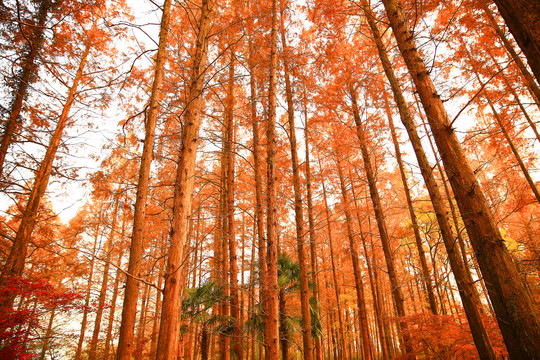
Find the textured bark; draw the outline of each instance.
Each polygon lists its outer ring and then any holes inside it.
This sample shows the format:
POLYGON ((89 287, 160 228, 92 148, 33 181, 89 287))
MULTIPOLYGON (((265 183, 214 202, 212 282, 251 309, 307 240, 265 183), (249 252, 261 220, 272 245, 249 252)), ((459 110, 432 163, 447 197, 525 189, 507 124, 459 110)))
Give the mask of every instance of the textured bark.
POLYGON ((540 81, 540 3, 536 1, 526 0, 494 0, 500 12, 512 34, 525 55, 532 70, 537 80, 540 81))
POLYGON ((160 106, 159 102, 161 98, 161 87, 163 80, 168 31, 172 0, 164 0, 163 11, 159 36, 158 52, 156 57, 154 78, 149 101, 149 105, 146 118, 145 133, 137 186, 137 192, 135 205, 133 226, 125 291, 122 312, 122 317, 119 335, 117 354, 117 360, 131 360, 134 343, 134 333, 139 287, 139 278, 142 260, 145 223, 146 219, 146 205, 149 187, 149 180, 153 151, 156 124, 160 106))
POLYGON ((271 17, 270 60, 268 94, 267 145, 267 218, 267 237, 266 256, 267 272, 264 279, 265 308, 266 312, 264 334, 265 332, 265 356, 267 360, 275 360, 279 359, 279 337, 278 333, 279 323, 279 308, 277 276, 277 250, 278 234, 277 183, 276 160, 277 145, 276 134, 276 119, 277 55, 277 0, 272 0, 271 17))
POLYGON ((191 213, 191 200, 193 189, 197 146, 199 142, 199 130, 201 123, 202 102, 201 96, 204 89, 205 79, 204 75, 207 61, 208 41, 214 14, 212 0, 202 0, 201 11, 191 73, 191 78, 188 90, 187 104, 182 132, 181 147, 178 157, 176 176, 173 198, 173 217, 163 298, 159 336, 156 356, 156 360, 175 359, 178 351, 179 323, 181 304, 182 274, 183 252, 186 242, 189 228, 189 217, 191 213))
POLYGON ((289 331, 287 326, 286 303, 286 296, 284 290, 280 288, 279 295, 279 332, 281 356, 281 360, 290 360, 290 355, 289 346, 290 338, 289 331))
POLYGON ((48 14, 54 1, 50 0, 41 0, 37 16, 37 22, 32 28, 31 34, 25 36, 30 39, 26 49, 27 53, 24 58, 20 77, 17 77, 15 87, 16 88, 13 101, 9 113, 9 117, 4 126, 4 130, 0 144, 0 178, 3 178, 4 163, 8 148, 12 141, 20 121, 19 116, 30 85, 33 77, 37 74, 38 70, 36 60, 43 46, 45 26, 48 14))
POLYGON ((423 61, 415 45, 413 36, 404 17, 401 3, 396 0, 383 0, 399 48, 415 84, 426 113, 428 121, 459 207, 488 290, 507 348, 512 359, 538 358, 540 351, 540 324, 530 296, 513 261, 493 218, 487 201, 466 159, 440 98, 423 61))
MULTIPOLYGON (((42 199, 47 189, 53 165, 62 137, 64 131, 67 125, 70 111, 77 94, 78 86, 83 76, 83 73, 92 44, 88 42, 83 53, 76 73, 71 86, 69 90, 67 98, 59 118, 54 132, 50 139, 45 155, 38 169, 35 174, 35 180, 27 201, 18 229, 0 278, 0 285, 2 285, 6 279, 16 276, 21 276, 23 272, 29 244, 34 229, 42 199)), ((12 307, 14 298, 9 295, 1 304, 6 307, 12 307)))
POLYGON ((308 280, 308 259, 307 252, 304 246, 305 240, 305 229, 300 178, 299 162, 298 158, 293 98, 293 91, 290 77, 289 56, 283 17, 283 8, 281 14, 281 35, 283 50, 283 62, 285 82, 289 139, 291 152, 291 161, 293 177, 294 201, 298 261, 300 268, 300 298, 302 322, 303 356, 304 360, 313 360, 313 340, 311 332, 311 319, 309 299, 308 280))

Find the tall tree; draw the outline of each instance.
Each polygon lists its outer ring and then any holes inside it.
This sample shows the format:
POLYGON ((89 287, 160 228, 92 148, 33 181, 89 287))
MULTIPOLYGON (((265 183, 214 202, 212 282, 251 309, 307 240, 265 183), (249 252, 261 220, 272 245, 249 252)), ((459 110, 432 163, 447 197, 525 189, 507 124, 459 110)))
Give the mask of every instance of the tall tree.
POLYGON ((525 55, 537 81, 540 82, 540 5, 537 1, 519 0, 494 0, 500 12, 512 34, 525 55))
POLYGON ((433 135, 445 167, 446 172, 454 193, 489 292, 490 299, 494 307, 498 322, 511 358, 535 358, 540 352, 540 324, 530 296, 513 261, 502 236, 494 221, 487 201, 465 156, 442 101, 429 75, 427 68, 416 47, 413 36, 403 12, 402 3, 396 0, 382 0, 399 48, 421 99, 433 135))
POLYGON ((267 156, 266 160, 267 170, 267 184, 266 203, 267 207, 266 262, 266 273, 263 281, 266 313, 264 334, 265 338, 265 356, 267 360, 279 359, 279 301, 278 297, 279 291, 277 281, 278 218, 276 156, 277 148, 276 130, 277 72, 277 0, 271 0, 270 64, 269 69, 268 102, 267 131, 267 156))
POLYGON ((117 360, 130 360, 132 355, 134 343, 134 332, 139 289, 139 279, 140 275, 144 240, 144 233, 146 218, 146 206, 148 194, 150 172, 153 154, 155 130, 160 107, 160 102, 162 94, 161 88, 164 75, 164 67, 166 60, 167 39, 169 28, 172 0, 164 0, 159 37, 158 51, 156 56, 153 83, 146 116, 145 135, 137 185, 137 192, 134 211, 133 227, 129 255, 129 259, 122 312, 122 317, 117 350, 117 360))
POLYGON ((187 90, 187 105, 185 110, 182 131, 181 146, 178 156, 174 186, 173 205, 173 216, 164 286, 159 337, 156 356, 156 360, 176 358, 178 351, 179 323, 181 306, 182 266, 189 227, 189 218, 191 214, 191 207, 197 149, 199 141, 199 130, 202 120, 201 116, 203 103, 202 96, 204 89, 209 37, 214 17, 214 4, 212 0, 202 0, 199 17, 189 86, 187 90))

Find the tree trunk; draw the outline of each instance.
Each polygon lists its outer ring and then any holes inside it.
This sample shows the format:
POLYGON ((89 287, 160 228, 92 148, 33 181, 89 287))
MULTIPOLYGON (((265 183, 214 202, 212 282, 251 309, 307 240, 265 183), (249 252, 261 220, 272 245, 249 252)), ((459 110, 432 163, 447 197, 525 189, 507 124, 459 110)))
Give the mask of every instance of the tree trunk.
POLYGON ((276 122, 277 52, 277 0, 272 0, 271 18, 270 61, 268 95, 267 144, 267 241, 266 254, 267 272, 264 279, 266 312, 265 323, 265 355, 267 360, 277 360, 279 357, 279 336, 278 332, 279 324, 279 317, 277 273, 277 250, 278 232, 277 185, 276 160, 277 145, 276 134, 276 122))
POLYGON ((289 341, 290 341, 289 336, 289 330, 287 325, 286 302, 285 293, 283 289, 280 289, 279 294, 279 323, 280 321, 279 330, 279 335, 281 346, 281 360, 290 360, 289 341))
POLYGON ((112 345, 112 332, 114 323, 116 308, 120 279, 122 275, 121 268, 121 264, 124 251, 125 241, 125 233, 126 217, 127 213, 125 200, 124 203, 123 215, 118 254, 117 267, 116 271, 110 310, 107 330, 105 342, 104 354, 103 359, 108 360, 111 358, 109 355, 112 345))
POLYGON ((353 199, 357 212, 357 217, 358 225, 363 247, 364 255, 366 262, 372 295, 375 321, 377 326, 382 356, 382 359, 385 360, 389 358, 388 351, 385 339, 385 333, 383 316, 379 300, 378 288, 375 286, 373 265, 368 253, 367 246, 367 240, 364 232, 362 229, 360 210, 354 188, 354 183, 351 187, 353 199))
POLYGON ((347 233, 349 241, 349 247, 353 269, 356 290, 358 311, 359 310, 360 325, 362 336, 362 351, 363 359, 371 360, 373 355, 367 318, 367 312, 365 303, 364 288, 361 271, 358 259, 358 253, 354 245, 355 243, 354 232, 352 226, 352 220, 350 208, 350 204, 339 158, 338 157, 337 164, 338 172, 346 221, 347 233))
POLYGON ((307 268, 308 264, 307 254, 304 245, 305 232, 301 190, 299 165, 297 147, 294 107, 288 56, 289 56, 284 25, 283 14, 283 8, 280 16, 281 24, 281 34, 283 50, 283 62, 286 93, 288 122, 289 126, 289 137, 291 153, 291 161, 293 177, 294 202, 298 261, 300 268, 300 300, 302 320, 303 356, 304 360, 313 360, 313 341, 311 331, 311 316, 310 311, 307 268))
POLYGON ((51 312, 47 328, 44 339, 40 356, 40 360, 44 360, 47 352, 49 349, 49 343, 51 338, 53 334, 53 323, 56 313, 56 307, 55 305, 51 311, 51 312))
POLYGON ((327 225, 328 235, 328 243, 330 251, 330 258, 331 262, 332 272, 333 287, 336 300, 336 304, 338 314, 339 332, 340 336, 338 341, 341 347, 345 347, 345 335, 343 323, 342 318, 342 310, 341 306, 340 293, 336 271, 334 249, 332 232, 330 222, 331 217, 327 199, 326 188, 323 180, 322 184, 324 204, 325 204, 325 209, 327 225))
POLYGON ((41 0, 37 16, 37 23, 33 26, 29 41, 25 50, 28 52, 24 58, 23 63, 23 67, 20 75, 17 79, 14 97, 9 113, 9 117, 6 121, 0 144, 0 180, 3 178, 4 163, 8 148, 12 141, 15 132, 19 124, 19 117, 24 101, 27 96, 28 88, 32 81, 32 78, 38 73, 38 67, 36 64, 36 59, 43 46, 44 40, 44 33, 46 28, 45 23, 53 2, 52 0, 41 0))
MULTIPOLYGON (((317 251, 315 229, 315 221, 313 207, 312 185, 310 163, 310 153, 309 138, 310 136, 308 128, 309 124, 309 120, 307 114, 307 96, 305 86, 304 89, 304 102, 305 124, 304 132, 305 144, 305 168, 307 199, 308 223, 309 232, 310 254, 310 262, 312 275, 314 283, 313 296, 319 307, 320 296, 317 251)), ((324 352, 321 336, 317 336, 314 340, 315 354, 316 360, 322 360, 324 352)), ((320 320, 320 313, 318 313, 319 318, 320 320)))
POLYGON ((422 240, 419 229, 417 218, 413 206, 409 188, 398 141, 391 113, 388 104, 386 104, 387 115, 393 143, 394 143, 395 152, 407 202, 407 204, 415 238, 416 246, 422 270, 422 278, 428 297, 428 301, 432 314, 438 315, 438 312, 435 299, 430 272, 428 267, 422 240))
MULTIPOLYGON (((384 215, 378 191, 374 172, 367 146, 364 129, 360 119, 355 91, 351 85, 349 88, 353 106, 353 114, 357 133, 360 144, 362 156, 364 163, 364 167, 369 187, 370 195, 375 213, 376 219, 386 263, 388 275, 390 280, 392 289, 391 291, 393 300, 399 317, 406 316, 403 297, 395 270, 393 254, 384 218, 384 215)), ((399 321, 401 334, 404 340, 404 349, 407 354, 412 353, 412 346, 410 343, 406 323, 399 321)))
POLYGON ((95 260, 96 251, 99 237, 99 226, 100 222, 97 220, 96 225, 95 234, 92 255, 91 253, 90 268, 88 278, 87 288, 86 289, 85 304, 83 312, 83 317, 81 323, 81 328, 78 343, 74 360, 78 360, 81 358, 85 335, 87 323, 88 311, 90 303, 92 282, 95 260))
POLYGON ((540 107, 540 88, 522 60, 522 59, 517 53, 504 32, 499 26, 487 4, 487 2, 479 1, 478 3, 482 8, 487 17, 491 27, 493 28, 503 43, 508 53, 519 69, 525 80, 528 89, 531 95, 535 101, 538 107, 540 107))
POLYGON ((525 55, 532 70, 538 82, 540 82, 540 3, 536 1, 524 0, 494 0, 500 12, 512 34, 525 55))
POLYGON ((144 142, 140 165, 136 199, 128 268, 122 312, 122 317, 119 335, 117 354, 117 360, 131 360, 134 343, 134 333, 139 287, 139 277, 141 269, 143 250, 144 233, 146 218, 146 205, 149 187, 149 180, 153 151, 156 124, 160 106, 159 102, 161 98, 161 87, 164 75, 164 65, 166 61, 167 33, 168 35, 172 0, 164 0, 160 30, 158 50, 155 63, 155 70, 146 121, 144 142))
POLYGON ((235 227, 234 218, 234 183, 235 169, 234 154, 235 150, 234 145, 234 97, 235 55, 232 49, 229 66, 228 92, 226 101, 225 122, 225 145, 224 149, 226 174, 225 179, 225 188, 226 192, 225 197, 226 215, 224 219, 227 223, 226 229, 227 231, 226 236, 228 245, 229 261, 229 270, 230 276, 229 280, 230 288, 230 314, 234 321, 234 325, 232 337, 232 348, 237 358, 241 360, 243 357, 243 351, 241 341, 242 331, 240 321, 240 302, 238 282, 238 269, 236 249, 235 227))
POLYGON ((181 302, 182 273, 181 268, 183 261, 183 252, 187 240, 189 219, 191 212, 191 198, 193 190, 196 156, 201 118, 202 106, 201 95, 204 89, 208 42, 209 35, 213 19, 213 0, 203 0, 199 22, 199 31, 197 37, 190 84, 188 91, 187 104, 182 132, 181 147, 178 158, 173 200, 173 217, 163 299, 159 336, 156 360, 175 359, 178 351, 179 325, 181 302))
POLYGON ((92 338, 90 344, 88 359, 91 360, 95 360, 96 358, 97 343, 98 343, 102 317, 105 304, 107 289, 108 285, 110 264, 114 238, 116 233, 117 213, 118 213, 119 199, 116 197, 112 217, 111 228, 105 249, 105 262, 103 272, 102 282, 99 296, 92 338))
POLYGON ((426 113, 428 121, 444 164, 447 175, 452 187, 473 247, 488 289, 507 348, 512 359, 536 358, 540 353, 540 325, 530 296, 521 280, 521 277, 513 260, 495 223, 486 199, 465 157, 440 98, 435 88, 424 63, 414 43, 414 38, 408 26, 400 3, 396 0, 383 0, 399 48, 415 84, 426 113))
MULTIPOLYGON (((70 111, 76 96, 79 83, 82 79, 83 73, 91 47, 90 42, 85 45, 85 49, 80 61, 79 66, 70 89, 64 106, 44 157, 35 175, 35 180, 22 216, 21 221, 0 278, 0 286, 8 278, 22 275, 25 263, 28 248, 37 218, 42 198, 45 194, 58 148, 60 144, 63 133, 68 121, 70 111)), ((11 308, 13 304, 13 298, 10 296, 2 302, 3 306, 11 308)))

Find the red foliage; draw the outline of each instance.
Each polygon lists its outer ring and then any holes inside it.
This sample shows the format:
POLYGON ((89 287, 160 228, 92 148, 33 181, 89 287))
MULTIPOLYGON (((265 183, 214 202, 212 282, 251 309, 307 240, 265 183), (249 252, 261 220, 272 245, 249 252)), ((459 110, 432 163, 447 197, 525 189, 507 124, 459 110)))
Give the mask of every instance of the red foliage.
MULTIPOLYGON (((438 359, 477 359, 479 358, 465 315, 435 315, 427 313, 409 315, 403 319, 408 325, 409 332, 414 350, 417 355, 426 354, 438 359)), ((492 343, 497 354, 503 355, 507 356, 507 352, 496 324, 492 319, 486 317, 484 320, 492 343)))
POLYGON ((40 323, 45 314, 55 309, 65 312, 81 308, 81 300, 83 295, 70 291, 62 291, 57 289, 49 283, 39 279, 14 278, 7 280, 4 286, 0 288, 0 302, 13 295, 19 298, 21 304, 16 309, 0 306, 0 359, 31 359, 35 356, 27 351, 34 340, 31 336, 32 331, 41 327, 40 323))

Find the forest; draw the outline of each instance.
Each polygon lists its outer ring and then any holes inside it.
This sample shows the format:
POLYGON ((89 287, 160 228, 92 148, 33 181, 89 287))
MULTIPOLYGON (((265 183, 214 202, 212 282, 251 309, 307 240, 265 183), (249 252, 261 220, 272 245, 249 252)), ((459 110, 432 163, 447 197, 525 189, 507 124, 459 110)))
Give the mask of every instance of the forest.
POLYGON ((540 359, 540 1, 522 0, 2 0, 0 10, 0 359, 235 360, 540 359))

